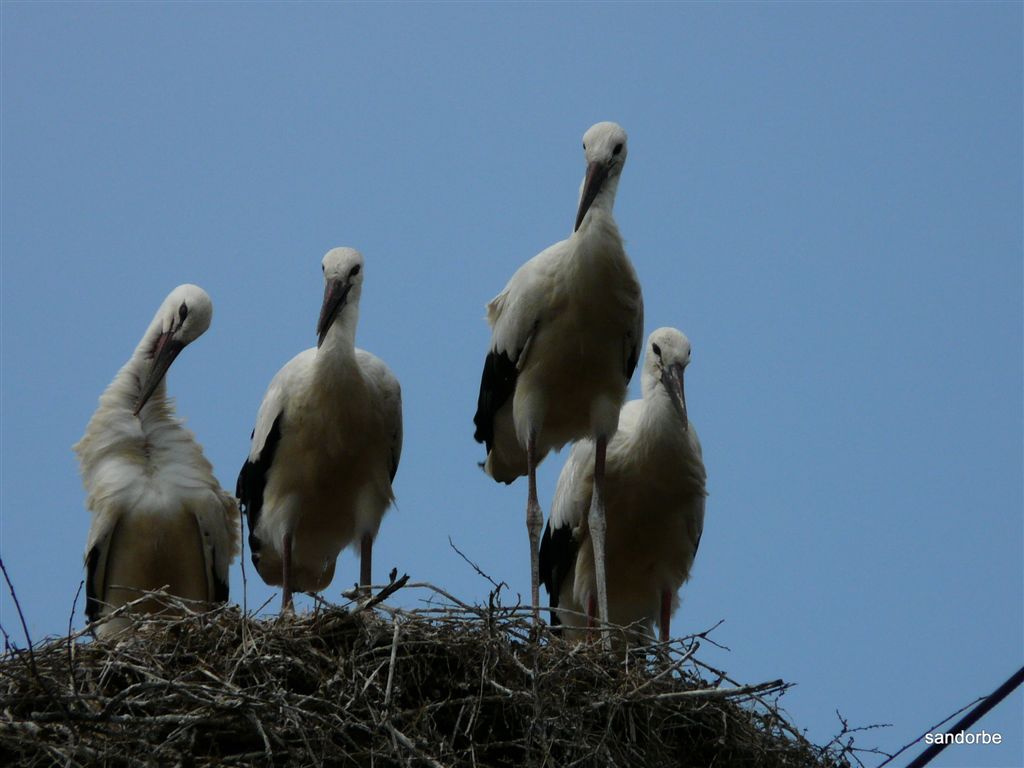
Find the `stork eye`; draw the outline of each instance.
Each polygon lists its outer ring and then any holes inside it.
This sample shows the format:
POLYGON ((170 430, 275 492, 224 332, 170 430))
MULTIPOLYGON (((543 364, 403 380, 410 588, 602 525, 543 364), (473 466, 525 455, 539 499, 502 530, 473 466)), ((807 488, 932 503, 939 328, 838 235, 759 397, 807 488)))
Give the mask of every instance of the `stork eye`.
POLYGON ((660 346, 656 343, 655 342, 652 346, 652 350, 656 356, 657 355, 660 359, 662 353, 661 352, 660 346))
POLYGON ((361 265, 357 264, 350 270, 349 277, 355 276, 359 274, 361 270, 361 265))
POLYGON ((617 143, 613 149, 613 155, 619 155, 621 152, 623 148, 623 144, 621 143, 617 143))
POLYGON ((584 150, 586 151, 586 145, 584 141, 583 145, 582 145, 584 150))
POLYGON ((188 308, 186 303, 182 302, 179 309, 179 316, 181 321, 184 322, 188 314, 188 308))

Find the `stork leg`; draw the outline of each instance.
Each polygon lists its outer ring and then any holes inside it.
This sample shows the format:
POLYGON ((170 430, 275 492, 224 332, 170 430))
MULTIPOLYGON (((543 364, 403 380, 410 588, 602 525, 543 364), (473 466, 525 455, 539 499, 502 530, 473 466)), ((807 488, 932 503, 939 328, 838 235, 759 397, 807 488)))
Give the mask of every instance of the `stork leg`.
POLYGON ((370 585, 372 582, 372 555, 373 537, 368 533, 363 535, 361 542, 360 561, 360 586, 368 597, 370 593, 370 585))
POLYGON ((660 629, 660 641, 664 643, 669 641, 669 629, 671 609, 671 595, 668 590, 663 590, 661 598, 661 610, 659 627, 660 629))
POLYGON ((596 606, 596 598, 593 594, 589 595, 587 600, 586 611, 588 635, 588 640, 592 635, 596 624, 595 620, 596 606))
POLYGON ((611 648, 611 638, 607 627, 608 617, 608 604, 605 549, 606 525, 604 498, 604 486, 607 437, 601 436, 595 440, 595 462, 593 491, 588 521, 593 548, 596 582, 598 617, 602 625, 601 630, 603 644, 607 650, 611 648))
POLYGON ((531 431, 528 441, 527 449, 528 481, 529 487, 526 514, 526 522, 530 543, 531 569, 531 603, 533 611, 534 626, 540 626, 539 563, 539 549, 543 519, 537 495, 536 476, 536 433, 531 431))
POLYGON ((286 532, 283 536, 281 557, 282 569, 282 613, 293 610, 293 606, 291 582, 291 554, 292 537, 290 532, 286 532))

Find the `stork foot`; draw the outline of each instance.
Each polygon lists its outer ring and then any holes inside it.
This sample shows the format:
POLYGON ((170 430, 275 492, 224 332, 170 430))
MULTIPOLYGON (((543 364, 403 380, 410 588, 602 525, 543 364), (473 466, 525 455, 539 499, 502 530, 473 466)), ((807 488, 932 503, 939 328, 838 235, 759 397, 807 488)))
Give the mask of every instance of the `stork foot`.
POLYGON ((667 590, 663 590, 661 597, 661 609, 659 627, 659 636, 660 642, 665 643, 669 641, 670 637, 669 631, 671 612, 671 593, 667 590))
POLYGON ((370 597, 372 593, 371 587, 372 581, 372 557, 373 537, 368 533, 363 535, 361 540, 360 561, 360 587, 359 591, 362 597, 370 597))
POLYGON ((283 616, 293 617, 295 613, 293 601, 293 594, 291 590, 285 587, 282 592, 282 600, 280 614, 283 616))
POLYGON ((527 506, 527 525, 530 543, 531 571, 531 604, 533 612, 534 626, 540 626, 541 622, 540 614, 539 571, 539 549, 542 521, 542 513, 538 503, 534 500, 527 506))
POLYGON ((604 501, 604 481, 607 438, 601 437, 595 441, 595 465, 593 491, 588 517, 588 521, 593 549, 596 583, 597 613, 601 626, 602 644, 606 650, 611 650, 611 637, 608 625, 609 617, 607 587, 606 558, 606 550, 605 545, 607 528, 604 501))
POLYGON ((281 562, 282 566, 282 602, 281 611, 282 615, 287 614, 290 616, 294 615, 293 600, 291 581, 291 548, 292 540, 291 533, 285 533, 282 538, 281 562))
POLYGON ((527 447, 528 483, 529 484, 526 514, 526 522, 530 541, 531 583, 531 602, 534 626, 538 628, 541 624, 540 610, 539 573, 539 550, 543 520, 543 514, 538 500, 536 482, 536 434, 531 432, 527 447))
POLYGON ((596 598, 592 593, 588 598, 586 607, 587 627, 587 637, 591 642, 595 637, 596 621, 595 617, 596 611, 596 598))

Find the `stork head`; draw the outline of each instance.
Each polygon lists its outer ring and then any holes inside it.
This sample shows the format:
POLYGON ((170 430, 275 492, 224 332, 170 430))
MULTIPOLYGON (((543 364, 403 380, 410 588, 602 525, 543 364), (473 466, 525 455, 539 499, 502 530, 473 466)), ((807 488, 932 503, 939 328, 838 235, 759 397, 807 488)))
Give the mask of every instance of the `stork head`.
POLYGON ((165 299, 153 320, 142 343, 142 347, 148 364, 142 379, 139 399, 134 414, 139 414, 164 378, 168 369, 183 348, 203 334, 210 326, 213 311, 211 299, 202 288, 192 284, 183 284, 174 289, 165 299))
POLYGON ((684 372, 691 359, 691 346, 687 337, 676 328, 662 327, 652 332, 648 337, 646 355, 643 374, 644 397, 651 396, 663 387, 682 420, 684 429, 688 428, 688 422, 684 386, 684 372))
POLYGON ((626 133, 622 127, 612 122, 600 122, 588 129, 583 137, 583 147, 587 166, 586 175, 581 187, 579 206, 575 223, 574 232, 579 229, 587 213, 602 191, 610 192, 613 197, 618 178, 624 166, 628 150, 626 133))
POLYGON ((324 297, 317 326, 318 347, 322 345, 328 331, 335 320, 346 306, 358 307, 363 279, 363 258, 359 251, 348 247, 339 247, 328 251, 323 258, 322 265, 325 283, 324 297))

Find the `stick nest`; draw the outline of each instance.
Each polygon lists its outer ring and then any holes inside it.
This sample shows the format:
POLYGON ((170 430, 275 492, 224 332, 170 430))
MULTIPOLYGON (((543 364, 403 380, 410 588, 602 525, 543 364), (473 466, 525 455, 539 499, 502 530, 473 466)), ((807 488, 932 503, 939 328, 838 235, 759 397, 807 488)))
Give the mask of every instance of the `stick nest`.
POLYGON ((790 766, 848 766, 849 746, 813 747, 781 714, 776 701, 787 686, 781 681, 743 686, 696 660, 695 652, 704 635, 683 638, 620 658, 591 645, 571 646, 545 630, 535 643, 528 611, 499 606, 493 593, 488 606, 469 606, 431 585, 407 585, 400 579, 376 597, 338 606, 323 604, 310 614, 259 619, 230 604, 209 612, 169 617, 142 617, 115 642, 89 641, 85 631, 18 650, 9 643, 0 665, 0 764, 26 766, 60 765, 529 766, 790 766), (394 608, 382 601, 402 586, 427 590, 422 606, 412 611, 394 608))

